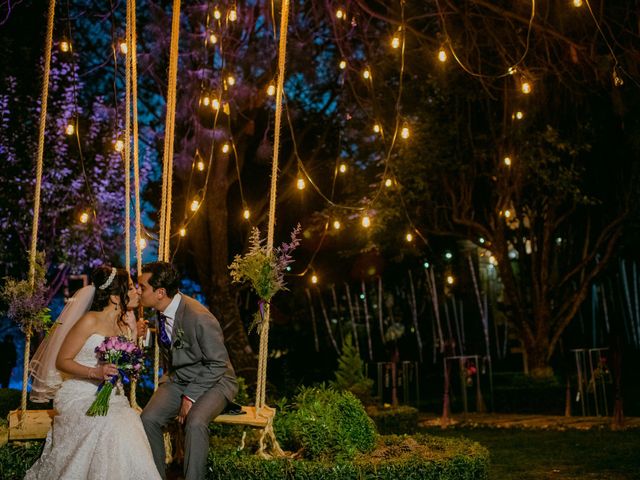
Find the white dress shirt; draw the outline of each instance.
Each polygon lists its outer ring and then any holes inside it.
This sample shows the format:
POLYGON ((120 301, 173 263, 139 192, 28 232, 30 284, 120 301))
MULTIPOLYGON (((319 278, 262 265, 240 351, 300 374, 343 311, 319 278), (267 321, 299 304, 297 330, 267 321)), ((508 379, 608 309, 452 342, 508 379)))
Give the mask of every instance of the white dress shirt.
POLYGON ((165 330, 170 340, 172 339, 172 332, 176 314, 179 305, 181 300, 181 293, 177 293, 172 299, 170 303, 165 310, 161 312, 166 318, 165 325, 165 330))

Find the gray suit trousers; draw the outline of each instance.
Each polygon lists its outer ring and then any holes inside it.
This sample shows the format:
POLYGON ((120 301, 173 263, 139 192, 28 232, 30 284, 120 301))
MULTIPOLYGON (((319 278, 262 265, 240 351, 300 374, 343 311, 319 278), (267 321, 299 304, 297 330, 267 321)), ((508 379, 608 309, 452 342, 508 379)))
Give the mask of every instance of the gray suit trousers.
MULTIPOLYGON (((208 426, 211 421, 223 411, 227 404, 227 400, 221 388, 214 387, 202 395, 191 407, 184 426, 185 432, 185 446, 184 475, 186 480, 201 480, 205 478, 207 458, 209 447, 209 433, 208 426)), ((156 466, 162 478, 166 478, 165 467, 165 452, 163 434, 163 428, 178 415, 182 399, 181 397, 186 387, 168 380, 160 385, 141 414, 141 419, 149 441, 156 466)))

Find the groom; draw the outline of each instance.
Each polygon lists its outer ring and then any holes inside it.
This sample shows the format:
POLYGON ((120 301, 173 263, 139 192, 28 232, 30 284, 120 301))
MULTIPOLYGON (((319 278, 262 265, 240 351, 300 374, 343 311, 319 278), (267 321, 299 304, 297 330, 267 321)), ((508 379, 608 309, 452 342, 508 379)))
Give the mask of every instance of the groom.
POLYGON ((211 420, 221 413, 237 393, 238 387, 234 371, 230 363, 219 322, 202 304, 178 291, 179 277, 175 269, 168 262, 153 262, 143 266, 139 282, 142 306, 154 308, 158 312, 157 333, 165 368, 157 389, 140 416, 150 443, 155 463, 161 476, 165 478, 165 453, 162 428, 175 418, 185 427, 185 447, 184 474, 186 480, 202 480, 205 476, 209 439, 208 426, 211 420))

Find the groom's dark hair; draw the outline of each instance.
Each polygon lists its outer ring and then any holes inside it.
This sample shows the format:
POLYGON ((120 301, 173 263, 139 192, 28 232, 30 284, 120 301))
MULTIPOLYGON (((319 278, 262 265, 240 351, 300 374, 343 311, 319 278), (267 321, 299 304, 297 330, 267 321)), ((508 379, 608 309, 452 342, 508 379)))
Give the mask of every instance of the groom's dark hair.
POLYGON ((172 297, 175 296, 178 291, 180 283, 180 277, 174 267, 168 262, 157 261, 142 265, 142 273, 150 273, 149 283, 153 288, 155 290, 159 288, 164 288, 168 296, 172 297))

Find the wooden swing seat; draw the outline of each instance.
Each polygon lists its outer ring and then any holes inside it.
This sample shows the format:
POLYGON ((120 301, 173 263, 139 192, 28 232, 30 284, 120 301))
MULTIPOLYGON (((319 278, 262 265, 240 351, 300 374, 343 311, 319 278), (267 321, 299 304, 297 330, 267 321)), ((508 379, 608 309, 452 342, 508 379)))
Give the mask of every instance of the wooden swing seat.
MULTIPOLYGON (((57 413, 54 409, 48 410, 26 410, 23 425, 19 427, 20 415, 20 410, 14 410, 10 412, 8 418, 9 422, 8 437, 9 441, 41 440, 46 438, 47 434, 53 423, 53 419, 57 413)), ((258 410, 253 406, 242 406, 243 414, 228 414, 220 415, 214 419, 215 423, 229 424, 234 425, 244 425, 261 428, 265 428, 276 412, 275 408, 265 406, 258 410)))

